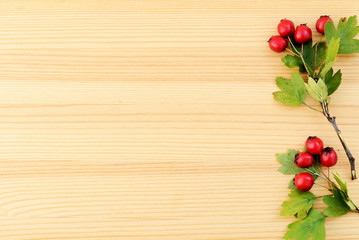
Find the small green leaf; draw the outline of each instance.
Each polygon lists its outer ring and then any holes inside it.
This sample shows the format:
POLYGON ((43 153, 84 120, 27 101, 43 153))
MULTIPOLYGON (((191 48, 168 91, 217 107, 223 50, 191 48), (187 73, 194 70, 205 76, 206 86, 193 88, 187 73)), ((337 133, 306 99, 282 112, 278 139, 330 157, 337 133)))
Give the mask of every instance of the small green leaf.
MULTIPOLYGON (((335 180, 338 184, 340 189, 336 188, 338 189, 344 201, 348 207, 352 210, 357 210, 357 206, 354 203, 350 198, 348 192, 347 184, 341 180, 339 173, 333 173, 333 176, 335 180)), ((335 184, 334 187, 336 187, 335 184)))
POLYGON ((322 199, 324 203, 328 206, 325 210, 324 208, 324 214, 329 217, 336 217, 344 215, 349 212, 350 208, 346 203, 343 198, 341 194, 340 195, 340 190, 334 189, 333 192, 333 196, 324 196, 322 199))
POLYGON ((332 38, 340 38, 340 44, 339 48, 338 53, 343 54, 359 53, 359 40, 353 38, 359 33, 359 28, 357 25, 357 16, 352 16, 347 19, 342 17, 339 21, 337 29, 335 29, 334 23, 330 21, 327 22, 325 26, 325 34, 326 40, 329 44, 332 38))
POLYGON ((338 51, 339 50, 340 38, 338 38, 332 37, 328 45, 324 66, 321 71, 321 77, 324 78, 325 74, 331 69, 335 62, 338 51))
POLYGON ((308 92, 311 96, 314 99, 320 102, 322 102, 326 100, 328 96, 328 90, 326 85, 322 79, 318 79, 317 83, 313 78, 309 77, 308 82, 308 84, 306 83, 305 82, 305 86, 308 92))
POLYGON ((291 82, 289 79, 278 77, 276 81, 277 86, 283 91, 278 91, 273 93, 274 97, 274 99, 282 103, 289 105, 296 106, 301 104, 304 102, 306 95, 305 87, 304 85, 304 81, 298 72, 293 72, 291 82))
POLYGON ((289 55, 289 54, 287 55, 281 59, 285 66, 287 66, 289 68, 293 68, 298 67, 300 72, 305 73, 306 71, 303 63, 302 62, 301 58, 297 56, 289 55))
POLYGON ((283 202, 282 207, 283 208, 280 214, 282 216, 295 216, 300 219, 302 219, 306 217, 310 209, 311 209, 317 198, 310 192, 303 192, 299 190, 294 190, 288 195, 291 199, 291 201, 287 201, 283 202))
POLYGON ((348 194, 348 192, 347 183, 343 182, 339 174, 340 173, 332 173, 335 180, 339 185, 341 191, 343 191, 347 196, 348 194))
POLYGON ((284 239, 291 240, 308 240, 308 238, 313 237, 310 239, 317 240, 325 240, 326 236, 325 231, 325 217, 319 210, 312 208, 308 214, 308 216, 302 220, 297 221, 288 225, 289 230, 287 232, 284 237, 284 239))
POLYGON ((330 95, 334 93, 338 88, 340 86, 341 82, 342 75, 341 70, 338 70, 333 76, 333 69, 330 69, 326 74, 324 78, 324 81, 327 86, 328 90, 328 95, 330 95))

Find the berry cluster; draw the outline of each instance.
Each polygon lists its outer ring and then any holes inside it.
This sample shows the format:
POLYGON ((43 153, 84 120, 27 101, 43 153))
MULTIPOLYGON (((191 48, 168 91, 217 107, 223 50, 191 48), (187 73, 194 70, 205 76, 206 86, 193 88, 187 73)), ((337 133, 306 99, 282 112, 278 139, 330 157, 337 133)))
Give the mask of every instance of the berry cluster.
MULTIPOLYGON (((294 39, 297 43, 302 44, 309 42, 312 38, 312 32, 310 28, 304 24, 299 25, 295 29, 294 23, 291 21, 286 19, 282 19, 278 25, 277 28, 279 35, 273 36, 270 38, 268 42, 271 49, 276 52, 283 52, 287 48, 288 44, 286 38, 292 37, 294 34, 294 39)), ((316 28, 319 33, 324 34, 324 28, 327 21, 332 20, 329 16, 321 16, 316 23, 316 28)))
MULTIPOLYGON (((321 139, 315 136, 314 137, 310 136, 305 142, 306 152, 301 152, 296 154, 294 162, 298 167, 303 168, 307 168, 311 166, 314 162, 313 156, 319 156, 320 162, 323 166, 329 167, 334 166, 337 162, 337 155, 335 151, 332 147, 326 147, 325 149, 321 139)), ((309 172, 304 172, 296 175, 294 181, 295 185, 299 190, 304 191, 309 191, 312 187, 314 183, 314 177, 309 172)))
POLYGON ((305 143, 305 149, 301 152, 294 149, 289 149, 284 153, 276 153, 277 160, 281 165, 277 170, 286 175, 295 175, 295 178, 291 180, 288 187, 292 191, 288 194, 289 200, 283 202, 280 216, 290 216, 295 217, 295 222, 289 224, 288 229, 283 238, 287 240, 326 240, 325 223, 328 218, 337 217, 344 215, 350 212, 359 214, 359 208, 352 200, 349 195, 349 191, 347 185, 341 178, 339 173, 332 173, 333 178, 330 178, 328 167, 328 175, 325 174, 322 168, 333 166, 337 163, 337 156, 332 147, 325 147, 321 139, 317 137, 308 137, 305 143), (314 183, 319 177, 329 185, 315 184, 319 187, 324 188, 329 191, 322 195, 317 195, 311 190, 314 183), (315 203, 320 201, 327 207, 321 210, 315 208, 315 203))

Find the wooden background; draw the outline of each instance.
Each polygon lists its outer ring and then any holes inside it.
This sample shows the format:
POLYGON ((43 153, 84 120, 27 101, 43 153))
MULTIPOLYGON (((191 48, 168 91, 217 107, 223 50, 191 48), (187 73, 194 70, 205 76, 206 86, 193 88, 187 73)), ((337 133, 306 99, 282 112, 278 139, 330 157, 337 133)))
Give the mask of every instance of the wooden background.
MULTIPOLYGON (((283 54, 277 54, 269 50, 267 40, 276 33, 276 26, 281 18, 291 18, 296 24, 307 23, 311 28, 320 14, 329 14, 337 22, 341 16, 359 14, 359 1, 314 1, 174 0, 40 1, 0 1, 0 239, 9 240, 89 239, 110 240, 134 239, 138 240, 189 239, 203 240, 266 239, 281 239, 293 218, 279 216, 281 202, 287 199, 289 177, 277 172, 276 152, 282 152, 289 148, 301 148, 307 136, 317 135, 339 152, 340 162, 335 168, 348 181, 352 198, 359 204, 359 181, 349 181, 349 166, 339 142, 332 128, 320 114, 303 107, 288 107, 273 101, 271 93, 277 89, 274 83, 275 76, 289 77, 291 72, 282 65, 280 58, 283 54)), ((336 69, 342 68, 344 82, 332 99, 332 110, 354 155, 359 159, 359 54, 339 57, 336 69)), ((359 215, 349 214, 343 217, 327 220, 327 240, 359 239, 359 215)), ((319 186, 313 190, 320 194, 319 186)))

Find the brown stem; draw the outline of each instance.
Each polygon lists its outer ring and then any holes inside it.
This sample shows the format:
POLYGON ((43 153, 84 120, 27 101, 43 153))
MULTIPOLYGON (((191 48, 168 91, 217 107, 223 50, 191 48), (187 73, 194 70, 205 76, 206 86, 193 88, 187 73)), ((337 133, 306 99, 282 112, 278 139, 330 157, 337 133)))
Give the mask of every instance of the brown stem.
POLYGON ((337 134, 338 137, 345 151, 350 163, 351 170, 351 174, 352 180, 356 179, 355 160, 355 159, 351 153, 348 146, 345 141, 340 130, 339 129, 336 122, 336 117, 334 116, 330 116, 329 111, 328 105, 327 101, 323 101, 325 102, 321 102, 321 105, 323 110, 323 114, 332 125, 337 134))

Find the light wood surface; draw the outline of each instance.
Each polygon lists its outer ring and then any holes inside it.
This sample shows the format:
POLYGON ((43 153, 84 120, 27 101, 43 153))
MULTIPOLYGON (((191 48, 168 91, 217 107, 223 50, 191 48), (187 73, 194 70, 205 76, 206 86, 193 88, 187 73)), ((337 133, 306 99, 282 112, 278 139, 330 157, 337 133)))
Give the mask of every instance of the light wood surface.
MULTIPOLYGON (((279 216, 281 202, 287 199, 289 178, 278 173, 275 153, 291 148, 300 149, 307 136, 316 135, 339 151, 340 163, 334 168, 348 181, 352 198, 359 203, 359 180, 352 183, 349 179, 348 163, 332 128, 320 114, 303 107, 288 107, 273 101, 271 93, 276 90, 274 80, 276 76, 290 76, 291 71, 285 68, 280 61, 281 54, 270 52, 266 41, 276 33, 276 26, 281 18, 291 18, 296 24, 307 23, 312 29, 319 14, 329 14, 337 22, 339 17, 359 14, 359 1, 277 1, 207 0, 79 1, 30 1, 0 1, 0 239, 9 240, 92 239, 106 240, 139 239, 194 239, 198 240, 281 239, 293 218, 279 216)), ((332 99, 332 110, 355 156, 359 159, 359 54, 339 57, 336 69, 342 68, 344 82, 332 99)), ((359 215, 349 214, 343 217, 327 220, 327 240, 359 239, 359 215)))

